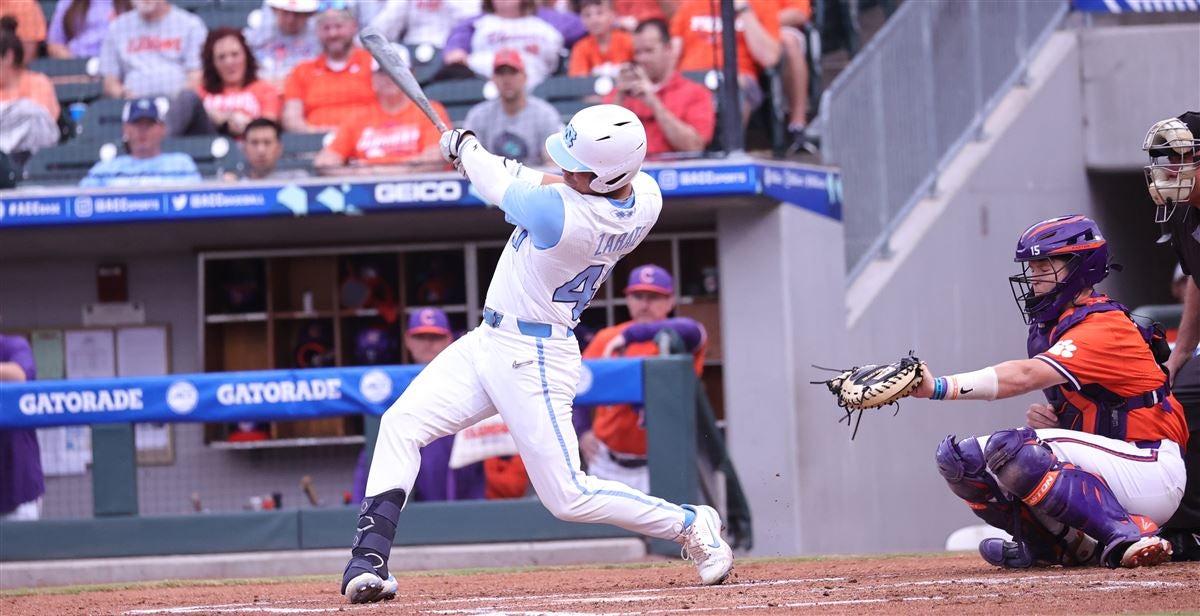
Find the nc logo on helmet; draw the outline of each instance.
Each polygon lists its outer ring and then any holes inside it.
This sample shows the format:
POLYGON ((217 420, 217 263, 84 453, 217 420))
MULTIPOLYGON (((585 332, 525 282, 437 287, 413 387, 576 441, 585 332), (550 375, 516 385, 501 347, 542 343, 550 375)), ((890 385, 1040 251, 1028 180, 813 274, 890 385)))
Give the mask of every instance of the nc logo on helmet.
POLYGON ((572 147, 577 137, 576 131, 571 124, 568 124, 566 128, 563 133, 563 139, 567 146, 568 147, 572 147))

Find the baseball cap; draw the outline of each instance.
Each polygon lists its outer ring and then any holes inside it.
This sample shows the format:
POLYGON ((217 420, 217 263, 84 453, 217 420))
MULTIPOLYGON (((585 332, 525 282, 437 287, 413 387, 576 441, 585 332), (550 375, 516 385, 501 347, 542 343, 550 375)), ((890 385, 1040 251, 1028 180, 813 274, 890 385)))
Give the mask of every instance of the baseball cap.
POLYGON ((319 4, 318 0, 267 0, 267 6, 290 12, 301 13, 313 13, 317 11, 319 4))
POLYGON ((439 309, 433 308, 422 308, 412 313, 409 318, 406 334, 435 334, 448 336, 452 334, 446 313, 439 309))
MULTIPOLYGON (((396 51, 404 65, 411 68, 412 65, 410 55, 408 49, 403 45, 395 43, 390 43, 391 47, 396 51)), ((377 72, 381 70, 381 66, 377 60, 373 56, 371 66, 372 72, 377 72)))
POLYGON ((525 70, 523 59, 516 50, 510 48, 506 48, 498 51, 495 56, 493 64, 493 70, 497 69, 503 66, 511 67, 521 71, 525 70))
POLYGON ((646 264, 633 269, 630 274, 628 284, 624 290, 626 294, 638 291, 647 291, 667 295, 674 295, 673 279, 665 269, 653 264, 646 264))
POLYGON ((161 106, 158 100, 152 97, 144 97, 132 100, 125 104, 122 114, 122 122, 129 123, 144 119, 151 119, 157 122, 162 122, 166 111, 167 103, 163 100, 161 106))

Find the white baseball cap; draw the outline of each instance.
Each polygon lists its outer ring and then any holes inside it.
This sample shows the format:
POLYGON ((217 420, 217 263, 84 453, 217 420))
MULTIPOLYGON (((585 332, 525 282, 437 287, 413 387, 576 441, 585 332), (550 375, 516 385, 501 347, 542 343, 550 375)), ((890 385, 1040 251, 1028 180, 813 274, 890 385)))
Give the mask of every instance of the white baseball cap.
POLYGON ((266 0, 267 6, 290 12, 303 13, 314 13, 317 11, 319 4, 318 0, 266 0))

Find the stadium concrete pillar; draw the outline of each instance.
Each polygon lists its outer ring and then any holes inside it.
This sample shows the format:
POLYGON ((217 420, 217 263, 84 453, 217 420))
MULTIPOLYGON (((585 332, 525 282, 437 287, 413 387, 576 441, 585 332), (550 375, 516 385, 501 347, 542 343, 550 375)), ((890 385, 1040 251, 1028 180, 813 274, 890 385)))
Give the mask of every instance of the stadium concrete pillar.
POLYGON ((131 516, 138 514, 137 463, 134 424, 95 424, 91 428, 94 517, 131 516))

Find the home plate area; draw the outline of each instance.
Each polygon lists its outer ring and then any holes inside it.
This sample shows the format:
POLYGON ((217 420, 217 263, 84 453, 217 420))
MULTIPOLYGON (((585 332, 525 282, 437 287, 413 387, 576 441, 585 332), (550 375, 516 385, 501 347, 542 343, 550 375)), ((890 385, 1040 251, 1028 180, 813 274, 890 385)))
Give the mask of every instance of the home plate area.
POLYGON ((17 614, 67 613, 143 615, 174 614, 432 614, 457 615, 510 614, 517 615, 721 613, 884 613, 913 614, 981 612, 1054 614, 1134 612, 1145 613, 1193 612, 1200 608, 1200 563, 1169 563, 1160 567, 1134 570, 1061 569, 1002 571, 987 565, 971 554, 857 558, 841 557, 799 560, 740 560, 731 580, 719 587, 698 587, 690 563, 664 562, 606 567, 578 567, 495 572, 447 572, 402 574, 396 600, 368 605, 348 605, 335 591, 335 581, 271 581, 154 585, 78 593, 0 597, 0 612, 17 614))

